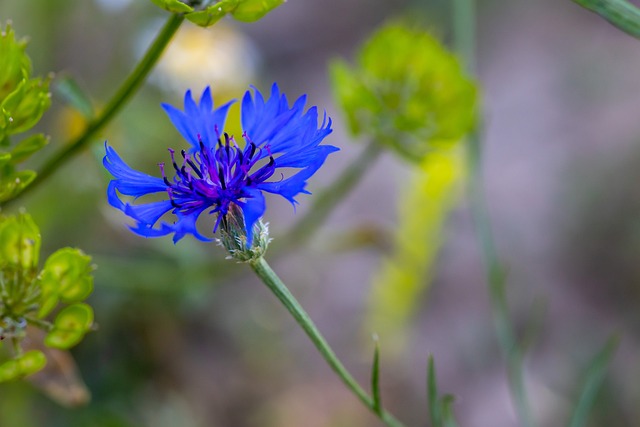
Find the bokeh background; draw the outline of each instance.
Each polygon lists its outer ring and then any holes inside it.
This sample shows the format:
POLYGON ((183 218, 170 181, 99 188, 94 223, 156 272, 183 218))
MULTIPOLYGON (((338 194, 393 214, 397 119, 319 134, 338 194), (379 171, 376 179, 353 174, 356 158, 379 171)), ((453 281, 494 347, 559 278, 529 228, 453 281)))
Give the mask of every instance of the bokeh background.
MULTIPOLYGON (((275 80, 291 99, 303 93, 335 119, 330 143, 342 148, 310 182, 310 191, 319 191, 354 160, 365 145, 350 138, 331 95, 327 65, 335 58, 351 60, 356 49, 374 29, 392 17, 411 15, 447 44, 452 38, 449 1, 328 0, 320 2, 290 1, 254 25, 225 20, 207 31, 186 22, 150 80, 90 148, 64 167, 44 185, 20 201, 42 228, 44 256, 63 246, 79 247, 92 256, 97 266, 95 290, 90 299, 100 328, 71 351, 92 397, 90 404, 72 409, 61 405, 25 381, 0 386, 0 427, 120 427, 141 426, 312 427, 381 425, 341 384, 288 315, 245 266, 220 262, 225 256, 221 248, 187 239, 174 246, 169 239, 149 240, 132 235, 124 226, 125 218, 106 204, 105 191, 109 178, 100 163, 105 139, 133 166, 155 174, 158 162, 167 160, 166 148, 184 145, 159 106, 162 101, 181 106, 183 90, 213 87, 217 103, 241 95, 251 83, 265 91, 275 80)), ((590 426, 640 424, 640 185, 640 43, 567 0, 487 0, 478 3, 477 67, 485 115, 484 180, 498 246, 508 269, 509 300, 515 325, 524 332, 532 322, 538 324, 536 339, 527 354, 525 378, 540 426, 566 424, 587 362, 613 332, 622 340, 597 400, 590 426)), ((406 341, 381 336, 383 402, 388 409, 411 426, 426 426, 426 356, 434 354, 441 390, 456 395, 455 411, 461 426, 518 426, 494 332, 482 267, 464 191, 448 220, 428 291, 421 293, 418 312, 405 322, 406 341)), ((367 385, 373 348, 367 313, 372 276, 390 249, 400 194, 411 174, 407 165, 389 152, 372 167, 355 191, 338 207, 308 245, 275 258, 272 263, 358 379, 367 385)), ((27 36, 35 75, 73 76, 100 108, 134 65, 167 15, 146 0, 0 0, 0 21, 11 19, 18 35, 27 36)), ((82 129, 82 120, 54 93, 54 104, 39 126, 53 140, 36 164, 82 129)), ((302 195, 298 212, 278 198, 268 199, 272 237, 278 238, 304 213, 312 198, 302 195)), ((67 391, 62 387, 53 394, 64 401, 67 391)))

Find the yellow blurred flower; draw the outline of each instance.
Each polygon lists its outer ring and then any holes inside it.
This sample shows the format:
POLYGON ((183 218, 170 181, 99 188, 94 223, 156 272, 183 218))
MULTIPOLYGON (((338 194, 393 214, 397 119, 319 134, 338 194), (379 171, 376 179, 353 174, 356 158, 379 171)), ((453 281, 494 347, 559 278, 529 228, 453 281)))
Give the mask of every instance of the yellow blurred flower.
POLYGON ((219 21, 214 27, 204 28, 193 26, 185 26, 181 28, 168 48, 158 65, 154 77, 154 81, 163 87, 168 88, 182 94, 189 88, 198 93, 205 87, 210 85, 215 95, 234 95, 240 90, 244 90, 248 84, 254 81, 257 64, 257 53, 250 40, 229 23, 219 21))

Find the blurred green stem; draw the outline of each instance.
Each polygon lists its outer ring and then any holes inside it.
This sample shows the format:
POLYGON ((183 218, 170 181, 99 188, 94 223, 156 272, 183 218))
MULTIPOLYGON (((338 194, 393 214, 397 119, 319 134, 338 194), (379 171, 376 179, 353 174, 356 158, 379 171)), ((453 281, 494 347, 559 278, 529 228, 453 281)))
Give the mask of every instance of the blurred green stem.
POLYGON ((533 427, 534 424, 524 383, 523 370, 523 352, 517 341, 510 319, 506 295, 506 289, 505 270, 501 262, 494 243, 490 219, 485 202, 485 197, 482 185, 480 142, 478 134, 474 132, 469 138, 470 160, 469 186, 470 196, 470 204, 486 273, 493 318, 502 354, 507 363, 507 375, 512 396, 520 422, 523 427, 533 427))
POLYGON ((93 140, 97 132, 107 125, 133 96, 142 84, 159 59, 164 50, 184 20, 183 16, 179 14, 172 14, 158 34, 139 63, 123 83, 115 94, 107 103, 104 109, 96 118, 89 123, 82 135, 62 145, 62 149, 45 162, 34 181, 21 193, 5 202, 4 207, 15 201, 17 197, 21 196, 37 187, 63 164, 70 159, 93 140))
MULTIPOLYGON (((507 375, 512 396, 520 422, 523 427, 534 427, 534 423, 524 383, 523 368, 523 352, 517 341, 510 319, 506 295, 505 272, 495 245, 484 192, 481 166, 482 154, 482 147, 478 125, 468 138, 469 158, 469 181, 470 205, 485 268, 494 323, 502 354, 507 364, 507 375)), ((476 34, 475 23, 476 17, 475 0, 453 0, 453 18, 455 47, 463 59, 468 70, 472 73, 475 68, 475 42, 476 34)))
POLYGON ((384 149, 375 141, 368 144, 357 159, 345 169, 335 181, 316 195, 312 205, 304 216, 281 238, 274 241, 273 248, 277 254, 284 249, 289 249, 300 246, 308 240, 334 209, 353 189, 359 182, 369 168, 379 157, 384 149))
POLYGON ((317 328, 306 312, 284 284, 262 257, 249 263, 257 275, 285 307, 304 331, 329 365, 345 384, 371 412, 381 419, 388 427, 405 427, 394 416, 382 409, 378 412, 373 398, 363 389, 346 369, 317 328))
POLYGON ((572 0, 576 3, 589 10, 596 13, 621 30, 634 37, 640 39, 640 9, 626 0, 572 0))
POLYGON ((466 67, 469 72, 473 73, 476 61, 475 60, 476 9, 475 0, 453 0, 452 4, 453 10, 453 23, 454 45, 455 49, 463 60, 466 67))

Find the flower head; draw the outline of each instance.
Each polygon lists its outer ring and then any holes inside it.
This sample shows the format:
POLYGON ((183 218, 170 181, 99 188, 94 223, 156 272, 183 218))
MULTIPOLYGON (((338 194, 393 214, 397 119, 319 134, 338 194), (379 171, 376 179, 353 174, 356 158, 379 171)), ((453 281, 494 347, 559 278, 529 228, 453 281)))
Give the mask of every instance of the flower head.
POLYGON ((157 237, 172 234, 175 243, 189 233, 201 240, 211 240, 199 232, 195 224, 203 212, 217 215, 213 231, 226 224, 227 215, 241 213, 246 233, 247 248, 252 245, 253 227, 265 212, 264 191, 281 195, 295 205, 297 194, 310 192, 305 190, 306 182, 321 166, 329 154, 339 148, 319 144, 331 131, 331 121, 325 114, 319 127, 316 106, 304 111, 306 96, 302 96, 290 107, 285 95, 281 93, 275 83, 266 102, 260 92, 255 88, 244 95, 241 108, 243 133, 241 144, 233 136, 223 132, 227 112, 234 100, 215 109, 209 88, 205 89, 198 105, 187 90, 184 101, 184 112, 168 104, 162 104, 173 124, 191 146, 177 154, 170 148, 170 166, 159 164, 162 177, 154 177, 132 169, 122 160, 113 148, 105 144, 106 152, 103 162, 105 167, 114 177, 107 190, 108 202, 135 221, 132 231, 146 237, 157 237), (124 202, 118 193, 136 198, 155 193, 166 193, 166 200, 136 204, 124 202), (296 171, 287 177, 282 173, 276 173, 279 168, 292 168, 296 171), (168 212, 175 216, 174 223, 160 220, 168 212))

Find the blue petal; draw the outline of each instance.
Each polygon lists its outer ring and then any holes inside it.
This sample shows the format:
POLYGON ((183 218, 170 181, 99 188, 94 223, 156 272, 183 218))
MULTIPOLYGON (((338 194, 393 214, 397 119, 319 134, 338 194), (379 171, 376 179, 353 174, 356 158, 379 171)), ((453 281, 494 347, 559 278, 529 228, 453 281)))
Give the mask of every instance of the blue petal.
POLYGON ((310 194, 305 189, 307 180, 321 167, 329 154, 338 150, 336 147, 327 145, 317 147, 313 153, 309 153, 308 158, 303 161, 308 165, 305 168, 288 178, 277 182, 266 182, 256 185, 256 188, 272 193, 281 195, 293 204, 296 204, 295 195, 302 193, 310 194))
POLYGON ((126 204, 123 212, 128 216, 134 219, 137 223, 151 227, 165 214, 170 211, 173 207, 169 200, 147 203, 136 205, 126 204))
POLYGON ((154 228, 146 224, 139 223, 134 227, 130 227, 131 231, 144 237, 150 237, 152 238, 165 236, 174 233, 173 242, 176 243, 188 234, 191 234, 198 239, 202 241, 210 241, 212 240, 199 233, 196 227, 196 223, 199 215, 200 215, 204 209, 199 212, 185 216, 177 215, 178 219, 174 224, 169 224, 165 222, 160 222, 160 228, 154 228))
POLYGON ((272 88, 270 97, 265 103, 258 89, 253 88, 254 94, 253 98, 250 91, 246 92, 242 104, 242 120, 243 128, 249 139, 261 147, 268 146, 268 150, 262 150, 261 158, 272 154, 281 154, 285 156, 293 152, 304 151, 317 146, 331 131, 331 120, 326 118, 326 113, 319 129, 317 107, 312 107, 304 114, 304 108, 306 101, 306 95, 301 96, 290 109, 285 95, 281 95, 275 83, 272 88))
POLYGON ((207 147, 211 147, 215 145, 219 136, 223 131, 229 107, 237 101, 234 100, 230 101, 216 109, 213 108, 214 106, 210 88, 207 86, 202 95, 198 106, 193 98, 190 90, 185 94, 184 105, 184 112, 168 104, 162 104, 163 108, 176 128, 181 134, 192 146, 192 151, 199 150, 199 137, 207 147))
POLYGON ((120 193, 131 196, 139 197, 143 195, 166 191, 166 186, 161 178, 151 176, 141 172, 132 169, 122 160, 114 149, 105 143, 106 154, 103 160, 104 167, 116 178, 113 182, 115 187, 120 193))

